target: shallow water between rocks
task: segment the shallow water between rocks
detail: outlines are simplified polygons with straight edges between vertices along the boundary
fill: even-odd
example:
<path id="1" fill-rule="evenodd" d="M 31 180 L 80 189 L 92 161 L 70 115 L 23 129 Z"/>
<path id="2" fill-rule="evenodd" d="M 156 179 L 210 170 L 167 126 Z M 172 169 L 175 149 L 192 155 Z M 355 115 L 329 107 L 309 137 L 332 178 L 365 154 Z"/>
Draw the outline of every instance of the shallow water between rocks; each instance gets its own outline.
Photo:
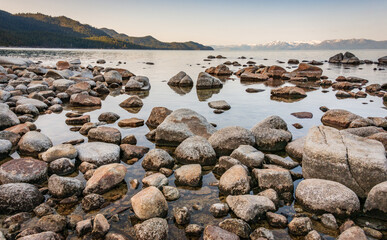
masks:
<path id="1" fill-rule="evenodd" d="M 237 51 L 164 51 L 142 50 L 87 50 L 39 49 L 0 49 L 0 56 L 14 56 L 27 58 L 36 61 L 43 61 L 42 65 L 54 66 L 58 60 L 71 60 L 79 58 L 84 66 L 88 64 L 96 65 L 96 59 L 106 59 L 106 64 L 102 67 L 117 67 L 127 69 L 137 75 L 147 76 L 152 84 L 149 94 L 141 95 L 144 105 L 138 113 L 131 113 L 120 107 L 119 103 L 128 98 L 128 94 L 120 94 L 119 89 L 113 90 L 103 101 L 101 108 L 76 108 L 64 105 L 64 112 L 40 115 L 35 123 L 38 128 L 51 139 L 54 145 L 75 139 L 84 138 L 87 142 L 87 137 L 69 130 L 71 126 L 65 124 L 65 114 L 71 110 L 89 114 L 92 122 L 97 122 L 99 114 L 110 111 L 119 114 L 121 119 L 135 117 L 146 120 L 153 107 L 163 106 L 173 110 L 181 108 L 189 108 L 206 117 L 209 122 L 217 124 L 217 129 L 229 126 L 240 126 L 250 129 L 258 122 L 272 115 L 278 115 L 286 121 L 294 139 L 304 136 L 312 126 L 321 125 L 320 119 L 323 114 L 319 109 L 320 106 L 326 106 L 331 109 L 344 109 L 365 117 L 385 117 L 387 108 L 383 104 L 382 98 L 370 95 L 362 99 L 337 99 L 332 88 L 326 88 L 327 92 L 322 92 L 323 88 L 307 92 L 308 97 L 290 102 L 278 101 L 270 98 L 270 90 L 275 87 L 293 84 L 279 80 L 275 82 L 275 86 L 269 86 L 264 83 L 243 83 L 234 75 L 222 79 L 224 85 L 222 89 L 212 90 L 204 90 L 172 88 L 167 85 L 167 81 L 180 71 L 185 71 L 195 81 L 200 72 L 211 66 L 216 66 L 227 61 L 237 61 L 244 65 L 249 59 L 259 64 L 292 67 L 286 63 L 288 59 L 324 61 L 340 51 Z M 198 188 L 178 187 L 182 198 L 168 203 L 169 207 L 168 223 L 170 239 L 186 239 L 184 228 L 174 224 L 171 214 L 174 207 L 187 206 L 191 208 L 195 204 L 197 210 L 192 210 L 191 222 L 204 226 L 221 222 L 224 218 L 215 219 L 209 211 L 211 205 L 220 201 L 225 202 L 225 196 L 220 195 L 217 186 L 211 186 L 218 179 L 212 172 L 212 167 L 204 167 L 202 186 Z M 145 173 L 140 160 L 136 162 L 122 162 L 128 169 L 124 182 L 115 189 L 105 194 L 104 197 L 110 200 L 111 204 L 99 211 L 110 217 L 118 212 L 120 220 L 116 222 L 110 221 L 113 232 L 121 233 L 130 239 L 134 239 L 133 227 L 138 221 L 132 212 L 128 208 L 131 197 L 142 189 L 141 180 Z M 378 65 L 372 65 L 347 66 L 324 63 L 321 67 L 331 81 L 340 75 L 361 77 L 370 80 L 369 84 L 376 83 L 382 84 L 387 82 L 387 70 L 372 70 Z M 106 126 L 115 127 L 121 131 L 122 136 L 133 134 L 137 139 L 137 145 L 155 148 L 155 144 L 147 140 L 144 135 L 150 131 L 146 125 L 135 128 L 119 128 L 117 122 Z M 352 50 L 354 54 L 361 59 L 369 59 L 375 61 L 380 57 L 387 55 L 387 50 Z M 64 215 L 74 214 L 93 215 L 98 211 L 84 213 L 79 203 L 71 206 L 59 205 L 57 212 Z M 225 100 L 231 105 L 231 109 L 221 114 L 216 114 L 208 106 L 208 101 Z M 328 239 L 334 239 L 339 233 L 325 230 L 318 222 L 314 221 L 314 227 Z M 284 205 L 277 212 L 285 214 L 290 222 L 295 213 L 293 201 L 290 206 Z M 387 229 L 387 222 L 375 223 L 365 215 L 355 221 L 362 226 L 366 224 L 381 224 Z M 299 119 L 289 114 L 305 111 L 313 113 L 313 119 Z M 272 229 L 279 239 L 290 239 L 286 229 Z M 223 55 L 228 59 L 214 59 L 210 61 L 202 61 L 209 55 Z M 136 178 L 141 183 L 136 190 L 130 188 L 129 181 Z M 265 91 L 257 93 L 248 93 L 244 90 L 249 87 L 264 89 Z M 254 225 L 270 228 L 266 221 L 262 220 Z M 78 172 L 71 175 L 84 181 L 82 173 Z M 291 125 L 298 122 L 303 125 L 303 129 L 297 129 Z M 175 186 L 173 175 L 168 178 L 170 186 Z M 234 72 L 243 67 L 228 66 Z M 76 235 L 69 235 L 68 239 L 77 239 Z M 19 158 L 18 154 L 14 153 L 11 158 Z M 294 171 L 301 172 L 301 167 L 297 167 Z M 237 59 L 243 55 L 248 59 Z M 149 65 L 145 63 L 150 61 L 155 65 Z M 294 183 L 295 189 L 300 180 Z M 280 155 L 288 157 L 285 152 Z M 278 64 L 277 60 L 285 62 Z M 229 214 L 226 218 L 233 217 Z M 123 63 L 118 65 L 119 60 Z"/>

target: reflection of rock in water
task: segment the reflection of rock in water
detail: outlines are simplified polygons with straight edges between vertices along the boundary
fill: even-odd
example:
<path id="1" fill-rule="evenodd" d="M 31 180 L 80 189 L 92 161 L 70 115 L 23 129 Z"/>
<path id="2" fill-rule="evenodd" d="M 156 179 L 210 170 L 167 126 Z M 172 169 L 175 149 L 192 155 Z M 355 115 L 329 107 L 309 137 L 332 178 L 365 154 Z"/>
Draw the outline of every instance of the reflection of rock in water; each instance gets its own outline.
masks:
<path id="1" fill-rule="evenodd" d="M 318 81 L 310 81 L 306 82 L 290 82 L 296 86 L 304 89 L 304 91 L 309 91 L 318 90 L 316 89 L 320 88 L 320 82 Z"/>
<path id="2" fill-rule="evenodd" d="M 72 106 L 69 104 L 67 104 L 63 106 L 64 111 L 72 111 L 77 112 L 81 114 L 82 114 L 90 112 L 101 109 L 101 106 L 85 107 L 78 107 Z"/>
<path id="3" fill-rule="evenodd" d="M 127 91 L 125 92 L 129 95 L 137 95 L 139 98 L 144 99 L 149 96 L 150 91 Z"/>
<path id="4" fill-rule="evenodd" d="M 285 85 L 285 81 L 280 79 L 270 79 L 264 82 L 265 87 L 266 86 L 273 87 L 278 87 L 283 85 L 284 83 Z"/>
<path id="5" fill-rule="evenodd" d="M 184 87 L 174 86 L 168 85 L 174 92 L 180 95 L 184 95 L 189 93 L 192 90 L 193 86 Z"/>
<path id="6" fill-rule="evenodd" d="M 109 95 L 114 97 L 117 96 L 121 95 L 121 92 L 122 88 L 120 87 L 116 88 L 109 88 L 110 92 Z M 106 97 L 105 95 L 104 97 Z"/>
<path id="7" fill-rule="evenodd" d="M 283 97 L 273 96 L 273 94 L 270 98 L 271 100 L 279 102 L 293 103 L 296 102 L 303 100 L 305 98 L 291 98 Z"/>
<path id="8" fill-rule="evenodd" d="M 213 89 L 197 89 L 197 94 L 199 101 L 205 101 L 211 98 L 213 94 L 217 94 L 220 93 L 221 88 L 217 88 Z"/>

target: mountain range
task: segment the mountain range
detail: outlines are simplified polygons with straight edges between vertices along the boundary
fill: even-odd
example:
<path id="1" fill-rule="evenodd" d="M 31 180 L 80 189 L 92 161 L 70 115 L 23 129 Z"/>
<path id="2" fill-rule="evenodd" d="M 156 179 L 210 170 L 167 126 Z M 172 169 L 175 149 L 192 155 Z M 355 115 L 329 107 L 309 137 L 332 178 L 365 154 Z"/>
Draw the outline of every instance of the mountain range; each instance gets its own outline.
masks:
<path id="1" fill-rule="evenodd" d="M 186 42 L 163 42 L 158 40 L 151 36 L 139 37 L 132 37 L 125 34 L 117 33 L 115 30 L 104 28 L 99 29 L 64 16 L 57 17 L 53 17 L 39 13 L 22 13 L 14 15 L 4 11 L 0 10 L 0 46 L 11 47 L 36 47 L 59 48 L 92 48 L 115 49 L 149 49 L 172 50 L 213 50 L 213 48 L 192 41 Z"/>
<path id="2" fill-rule="evenodd" d="M 293 42 L 275 41 L 268 43 L 264 44 L 248 45 L 216 45 L 211 47 L 217 50 L 342 50 L 349 49 L 347 50 L 356 49 L 387 49 L 387 41 L 378 41 L 366 39 L 335 39 L 333 40 L 318 41 L 304 42 Z"/>

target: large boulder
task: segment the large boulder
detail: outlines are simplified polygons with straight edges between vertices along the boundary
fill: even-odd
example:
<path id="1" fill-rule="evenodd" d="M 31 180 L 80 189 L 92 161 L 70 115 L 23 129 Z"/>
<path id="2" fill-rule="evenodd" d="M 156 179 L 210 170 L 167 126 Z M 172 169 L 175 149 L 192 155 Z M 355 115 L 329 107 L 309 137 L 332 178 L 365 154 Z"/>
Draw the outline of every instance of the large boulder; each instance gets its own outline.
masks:
<path id="1" fill-rule="evenodd" d="M 219 183 L 219 190 L 224 194 L 236 195 L 247 194 L 250 192 L 250 180 L 247 169 L 244 166 L 240 165 L 234 165 L 234 166 L 227 170 L 221 177 Z"/>
<path id="2" fill-rule="evenodd" d="M 186 87 L 193 86 L 193 81 L 190 76 L 185 73 L 184 71 L 181 71 L 173 77 L 168 81 L 168 85 L 173 86 Z"/>
<path id="3" fill-rule="evenodd" d="M 53 145 L 50 139 L 45 135 L 39 132 L 35 131 L 29 131 L 21 138 L 18 144 L 18 148 L 20 153 L 24 155 L 33 156 L 37 156 L 39 153 L 44 152 L 53 146 Z"/>
<path id="4" fill-rule="evenodd" d="M 215 132 L 208 140 L 216 152 L 217 156 L 222 156 L 229 155 L 236 149 L 241 145 L 249 145 L 253 146 L 255 143 L 255 138 L 252 132 L 244 128 L 237 126 L 232 126 L 230 127 L 226 127 Z"/>
<path id="5" fill-rule="evenodd" d="M 0 210 L 2 213 L 23 212 L 30 211 L 44 201 L 44 197 L 36 186 L 26 183 L 11 183 L 7 184 L 0 185 Z"/>
<path id="6" fill-rule="evenodd" d="M 378 210 L 382 212 L 387 213 L 387 181 L 385 181 L 374 186 L 371 190 L 368 195 L 364 206 L 364 210 L 367 211 Z"/>
<path id="7" fill-rule="evenodd" d="M 265 157 L 264 154 L 252 146 L 248 145 L 241 145 L 231 153 L 230 157 L 234 158 L 238 160 L 244 165 L 250 168 L 256 168 L 261 167 Z"/>
<path id="8" fill-rule="evenodd" d="M 207 89 L 218 88 L 222 88 L 223 86 L 222 82 L 217 78 L 216 78 L 205 72 L 201 72 L 198 77 L 196 85 L 197 90 L 198 89 Z"/>
<path id="9" fill-rule="evenodd" d="M 76 148 L 78 152 L 78 158 L 83 162 L 88 162 L 96 165 L 99 166 L 107 164 L 119 162 L 120 158 L 120 147 L 114 144 L 99 142 L 91 142 L 89 143 L 84 143 L 80 145 L 79 144 Z"/>
<path id="10" fill-rule="evenodd" d="M 251 195 L 242 195 L 234 196 L 230 195 L 226 197 L 226 201 L 230 208 L 235 214 L 238 217 L 247 222 L 254 220 L 256 217 L 264 215 L 268 211 L 274 211 L 275 207 L 274 203 L 268 198 L 263 196 Z"/>
<path id="11" fill-rule="evenodd" d="M 127 171 L 126 167 L 122 164 L 116 163 L 105 165 L 97 168 L 91 178 L 87 181 L 86 186 L 83 192 L 86 195 L 91 193 L 95 193 L 102 194 L 110 190 L 123 181 L 125 177 Z"/>
<path id="12" fill-rule="evenodd" d="M 23 158 L 21 159 L 14 159 L 5 163 L 0 166 L 0 184 L 13 183 L 38 183 L 47 180 L 47 163 L 37 160 L 30 158 Z"/>
<path id="13" fill-rule="evenodd" d="M 188 109 L 179 109 L 174 111 L 169 115 L 165 119 L 156 129 L 156 144 L 161 145 L 168 145 L 177 146 L 186 139 L 191 136 L 198 135 L 204 137 L 208 139 L 215 131 L 215 129 L 203 116 L 192 110 Z"/>
<path id="14" fill-rule="evenodd" d="M 343 128 L 348 128 L 352 122 L 356 120 L 363 119 L 361 116 L 352 113 L 346 110 L 338 109 L 333 109 L 329 110 L 322 116 L 321 121 L 324 125 L 338 128 L 342 129 Z"/>
<path id="15" fill-rule="evenodd" d="M 132 76 L 129 81 L 126 83 L 125 88 L 126 91 L 149 91 L 151 87 L 150 83 L 148 78 L 144 76 Z"/>
<path id="16" fill-rule="evenodd" d="M 51 195 L 58 198 L 64 198 L 69 197 L 73 195 L 77 195 L 77 196 L 81 195 L 84 188 L 84 183 L 79 180 L 75 178 L 69 177 L 62 177 L 54 174 L 49 178 L 48 183 L 48 189 Z"/>
<path id="17" fill-rule="evenodd" d="M 268 151 L 279 151 L 284 150 L 288 142 L 292 141 L 292 134 L 288 130 L 286 122 L 278 116 L 270 116 L 255 125 L 251 130 L 254 134 L 257 146 L 259 150 Z"/>
<path id="18" fill-rule="evenodd" d="M 0 103 L 0 130 L 2 130 L 11 127 L 15 125 L 20 124 L 20 122 L 16 114 L 10 110 L 7 104 Z"/>
<path id="19" fill-rule="evenodd" d="M 216 161 L 216 154 L 210 143 L 204 137 L 198 136 L 193 136 L 184 140 L 175 150 L 175 155 L 178 161 L 184 164 L 199 164 L 203 166 L 211 165 L 215 165 Z"/>
<path id="20" fill-rule="evenodd" d="M 328 180 L 318 179 L 307 179 L 300 182 L 297 187 L 295 195 L 297 202 L 303 206 L 307 210 L 315 212 L 320 212 L 322 213 L 327 212 L 341 216 L 346 215 L 350 215 L 360 210 L 360 203 L 358 198 L 356 194 L 350 189 L 340 183 Z"/>
<path id="21" fill-rule="evenodd" d="M 146 170 L 154 171 L 158 171 L 161 168 L 172 168 L 174 165 L 174 160 L 168 153 L 168 152 L 162 149 L 151 149 L 146 155 L 143 161 L 142 162 L 142 167 Z"/>
<path id="22" fill-rule="evenodd" d="M 146 122 L 146 125 L 151 128 L 156 128 L 163 122 L 166 117 L 172 113 L 172 111 L 167 108 L 163 107 L 154 107 L 151 112 Z"/>
<path id="23" fill-rule="evenodd" d="M 151 186 L 142 190 L 135 195 L 131 198 L 131 202 L 134 212 L 139 219 L 145 220 L 156 217 L 165 217 L 168 212 L 168 205 L 161 191 L 155 187 Z"/>
<path id="24" fill-rule="evenodd" d="M 335 181 L 343 184 L 353 190 L 360 198 L 365 198 L 371 189 L 376 185 L 387 180 L 387 161 L 383 144 L 377 141 L 364 138 L 326 126 L 318 126 L 310 129 L 305 141 L 303 159 L 303 175 L 305 179 L 313 178 L 317 178 Z"/>
<path id="25" fill-rule="evenodd" d="M 147 220 L 139 224 L 136 224 L 134 228 L 135 228 L 136 238 L 138 240 L 150 240 L 148 239 L 157 240 L 164 240 L 168 239 L 168 230 L 169 230 L 167 221 L 165 219 L 156 217 Z"/>

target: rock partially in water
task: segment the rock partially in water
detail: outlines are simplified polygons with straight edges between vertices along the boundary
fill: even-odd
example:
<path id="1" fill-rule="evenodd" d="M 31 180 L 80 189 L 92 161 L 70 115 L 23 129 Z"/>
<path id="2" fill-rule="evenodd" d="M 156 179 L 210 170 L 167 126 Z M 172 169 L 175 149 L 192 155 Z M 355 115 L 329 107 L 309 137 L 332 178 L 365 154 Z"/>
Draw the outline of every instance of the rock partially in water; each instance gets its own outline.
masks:
<path id="1" fill-rule="evenodd" d="M 130 97 L 119 104 L 120 107 L 125 108 L 141 108 L 143 105 L 143 103 L 141 99 L 137 96 L 132 96 Z"/>
<path id="2" fill-rule="evenodd" d="M 70 105 L 71 104 L 75 106 L 82 106 L 86 107 L 101 106 L 101 99 L 97 97 L 91 96 L 86 92 L 81 92 L 83 93 L 79 93 L 71 95 L 70 101 Z"/>
<path id="3" fill-rule="evenodd" d="M 277 191 L 278 193 L 291 192 L 293 191 L 293 181 L 289 171 L 284 169 L 253 169 L 253 173 L 255 176 L 257 180 L 259 188 L 264 189 L 269 189 L 271 188 Z"/>
<path id="4" fill-rule="evenodd" d="M 164 174 L 160 173 L 154 173 L 142 179 L 142 182 L 145 188 L 146 187 L 153 186 L 158 188 L 160 189 L 164 186 L 168 185 L 168 180 L 166 176 Z"/>
<path id="5" fill-rule="evenodd" d="M 172 168 L 174 165 L 174 160 L 165 150 L 159 149 L 151 149 L 146 155 L 143 161 L 142 162 L 142 166 L 145 170 L 156 171 L 157 171 L 161 168 Z"/>
<path id="6" fill-rule="evenodd" d="M 14 159 L 5 163 L 0 166 L 0 184 L 13 183 L 38 183 L 47 180 L 47 164 L 44 162 L 30 158 L 22 158 L 20 159 Z"/>
<path id="7" fill-rule="evenodd" d="M 167 215 L 168 209 L 168 204 L 160 190 L 155 187 L 151 186 L 142 190 L 132 197 L 131 200 L 133 210 L 137 217 L 142 220 L 145 220 L 156 217 L 163 217 Z"/>
<path id="8" fill-rule="evenodd" d="M 126 167 L 123 164 L 114 163 L 102 166 L 96 169 L 92 177 L 87 181 L 86 186 L 83 192 L 86 195 L 91 193 L 95 193 L 102 194 L 110 190 L 123 181 L 127 171 Z"/>
<path id="9" fill-rule="evenodd" d="M 228 215 L 229 209 L 229 205 L 228 207 L 227 203 L 216 203 L 212 205 L 211 204 L 210 211 L 214 217 L 219 218 L 223 217 Z"/>
<path id="10" fill-rule="evenodd" d="M 25 105 L 32 105 L 34 106 L 41 112 L 45 111 L 48 107 L 47 104 L 42 101 L 36 99 L 26 98 L 22 98 L 16 102 L 16 106 Z"/>
<path id="11" fill-rule="evenodd" d="M 203 231 L 204 231 L 204 228 L 201 226 L 197 224 L 190 224 L 185 228 L 185 232 L 187 236 L 192 237 L 199 237 L 201 236 Z"/>
<path id="12" fill-rule="evenodd" d="M 39 110 L 34 106 L 36 105 L 28 104 L 21 104 L 23 105 L 18 105 L 15 110 L 15 113 L 20 114 L 30 114 L 34 116 L 38 116 L 39 114 Z"/>
<path id="13" fill-rule="evenodd" d="M 339 228 L 338 227 L 335 216 L 334 215 L 329 213 L 326 213 L 321 216 L 321 222 L 323 225 L 325 227 L 329 229 L 335 230 Z"/>
<path id="14" fill-rule="evenodd" d="M 109 85 L 115 83 L 120 84 L 121 86 L 122 82 L 122 75 L 117 71 L 112 70 L 112 71 L 105 72 L 104 75 L 105 82 Z"/>
<path id="15" fill-rule="evenodd" d="M 322 116 L 321 121 L 324 125 L 339 128 L 348 128 L 352 122 L 359 119 L 364 119 L 360 116 L 352 113 L 346 110 L 338 109 L 333 109 L 329 110 Z"/>
<path id="16" fill-rule="evenodd" d="M 204 228 L 203 239 L 207 240 L 218 239 L 237 240 L 241 239 L 235 234 L 216 226 L 208 225 Z"/>
<path id="17" fill-rule="evenodd" d="M 240 165 L 235 165 L 226 171 L 221 177 L 219 183 L 219 189 L 221 193 L 228 195 L 228 194 L 232 195 L 236 195 L 247 194 L 250 192 L 250 179 L 248 173 L 248 172 L 244 166 Z"/>
<path id="18" fill-rule="evenodd" d="M 98 128 L 93 128 L 89 130 L 88 135 L 88 139 L 92 141 L 97 141 L 115 144 L 120 144 L 121 142 L 121 133 L 118 129 L 111 127 L 101 126 L 96 127 Z"/>
<path id="19" fill-rule="evenodd" d="M 191 217 L 191 215 L 189 209 L 186 207 L 175 207 L 173 210 L 173 216 L 175 220 L 176 223 L 180 225 L 184 225 L 189 224 Z"/>
<path id="20" fill-rule="evenodd" d="M 122 154 L 122 159 L 125 160 L 129 160 L 135 158 L 141 159 L 149 150 L 149 148 L 147 147 L 138 146 L 127 144 L 121 144 L 120 147 Z"/>
<path id="21" fill-rule="evenodd" d="M 309 232 L 313 230 L 312 221 L 307 217 L 296 217 L 288 224 L 289 231 L 292 235 L 299 236 L 304 236 L 308 234 Z"/>
<path id="22" fill-rule="evenodd" d="M 98 194 L 93 193 L 85 196 L 82 200 L 81 204 L 84 211 L 89 211 L 93 210 L 98 209 L 105 203 L 105 200 L 103 196 Z"/>
<path id="23" fill-rule="evenodd" d="M 61 177 L 57 175 L 54 174 L 49 178 L 48 183 L 48 189 L 51 195 L 58 198 L 64 198 L 76 195 L 78 196 L 82 194 L 82 192 L 85 187 L 84 183 L 77 179 L 69 177 Z"/>
<path id="24" fill-rule="evenodd" d="M 340 240 L 349 240 L 353 239 L 360 240 L 366 240 L 368 239 L 364 232 L 360 227 L 356 226 L 355 226 L 346 230 L 342 233 L 341 233 L 337 239 Z"/>
<path id="25" fill-rule="evenodd" d="M 223 100 L 219 100 L 217 101 L 213 101 L 208 103 L 208 105 L 210 108 L 224 110 L 228 110 L 232 107 L 225 101 Z"/>
<path id="26" fill-rule="evenodd" d="M 156 128 L 163 122 L 166 117 L 172 113 L 172 111 L 167 108 L 163 107 L 154 107 L 151 112 L 146 122 L 146 125 L 151 128 Z"/>
<path id="27" fill-rule="evenodd" d="M 387 213 L 387 181 L 375 185 L 368 194 L 364 207 L 365 212 L 366 211 L 371 211 L 375 210 Z"/>
<path id="28" fill-rule="evenodd" d="M 173 77 L 168 81 L 168 85 L 172 86 L 176 86 L 185 87 L 193 86 L 193 81 L 190 76 L 185 73 L 184 71 L 181 71 Z"/>
<path id="29" fill-rule="evenodd" d="M 20 153 L 24 155 L 33 156 L 37 156 L 39 153 L 44 152 L 53 146 L 53 145 L 50 139 L 45 135 L 39 132 L 35 131 L 29 131 L 21 138 L 18 144 L 18 148 Z"/>
<path id="30" fill-rule="evenodd" d="M 255 229 L 253 233 L 251 234 L 250 235 L 251 240 L 259 240 L 264 239 L 271 240 L 275 240 L 274 235 L 270 230 L 263 227 L 258 227 L 260 228 Z"/>
<path id="31" fill-rule="evenodd" d="M 150 83 L 148 78 L 144 76 L 132 76 L 129 81 L 126 83 L 125 88 L 126 91 L 149 91 L 151 87 Z"/>
<path id="32" fill-rule="evenodd" d="M 253 147 L 249 145 L 241 145 L 231 153 L 230 157 L 234 158 L 238 160 L 244 165 L 250 168 L 260 168 L 264 160 L 264 154 Z"/>
<path id="33" fill-rule="evenodd" d="M 98 121 L 103 122 L 109 123 L 113 123 L 117 121 L 120 117 L 119 115 L 113 112 L 105 112 L 101 114 L 100 114 L 98 118 Z"/>
<path id="34" fill-rule="evenodd" d="M 49 231 L 58 233 L 63 232 L 66 228 L 67 224 L 66 217 L 57 214 L 55 214 L 44 216 L 38 221 L 37 226 L 43 231 Z"/>
<path id="35" fill-rule="evenodd" d="M 156 240 L 164 240 L 168 239 L 168 232 L 169 230 L 167 221 L 165 219 L 159 218 L 156 217 L 145 221 L 143 223 L 135 225 L 136 239 L 141 240 L 147 240 L 151 239 Z"/>
<path id="36" fill-rule="evenodd" d="M 11 183 L 7 184 L 0 185 L 0 211 L 4 213 L 23 212 L 30 211 L 44 201 L 44 197 L 36 186 L 26 183 Z"/>
<path id="37" fill-rule="evenodd" d="M 64 158 L 73 159 L 77 157 L 78 156 L 78 152 L 76 148 L 70 144 L 58 144 L 60 145 L 56 145 L 50 148 L 45 152 L 41 155 L 42 160 L 48 163 L 49 163 L 57 159 Z"/>
<path id="38" fill-rule="evenodd" d="M 310 128 L 305 142 L 303 158 L 303 175 L 306 179 L 311 178 L 317 178 L 335 181 L 343 184 L 353 190 L 360 198 L 365 198 L 372 187 L 387 180 L 387 160 L 385 154 L 385 148 L 380 142 L 356 136 L 352 134 L 329 127 L 323 126 Z"/>
<path id="39" fill-rule="evenodd" d="M 275 228 L 286 228 L 288 222 L 286 217 L 283 215 L 270 212 L 267 212 L 266 215 L 267 220 L 270 226 L 274 227 Z"/>
<path id="40" fill-rule="evenodd" d="M 256 218 L 256 217 L 264 215 L 268 211 L 275 211 L 275 205 L 271 200 L 266 197 L 253 195 L 243 195 L 233 196 L 229 195 L 226 199 L 226 201 L 230 208 L 235 214 L 238 217 L 247 222 L 248 222 Z"/>
<path id="41" fill-rule="evenodd" d="M 128 119 L 123 119 L 118 122 L 118 126 L 122 128 L 129 127 L 133 128 L 142 126 L 144 125 L 144 121 L 143 119 L 135 118 L 132 118 Z"/>
<path id="42" fill-rule="evenodd" d="M 222 82 L 217 78 L 216 78 L 205 72 L 200 72 L 197 80 L 196 87 L 198 89 L 207 89 L 218 88 L 222 88 L 223 86 Z"/>
<path id="43" fill-rule="evenodd" d="M 202 176 L 201 171 L 202 171 L 201 166 L 200 164 L 190 164 L 188 165 L 184 165 L 179 168 L 175 170 L 175 180 L 178 185 L 195 187 L 200 185 Z"/>
<path id="44" fill-rule="evenodd" d="M 307 179 L 302 181 L 301 181 L 297 187 L 295 195 L 298 202 L 304 207 L 308 210 L 320 212 L 327 212 L 339 215 L 350 215 L 360 210 L 360 203 L 358 198 L 353 191 L 342 184 L 335 182 L 327 180 L 319 179 Z"/>
<path id="45" fill-rule="evenodd" d="M 172 201 L 176 200 L 180 198 L 180 194 L 179 190 L 175 187 L 169 186 L 163 186 L 162 190 L 163 194 L 168 201 Z"/>
<path id="46" fill-rule="evenodd" d="M 251 229 L 248 223 L 240 219 L 230 218 L 232 219 L 226 219 L 219 223 L 219 227 L 220 227 L 225 230 L 233 233 L 237 235 L 242 238 L 249 238 L 250 232 L 251 234 Z"/>
<path id="47" fill-rule="evenodd" d="M 100 166 L 107 164 L 119 162 L 120 158 L 120 147 L 114 144 L 105 143 L 101 142 L 92 142 L 88 143 L 84 143 L 76 147 L 76 148 L 78 152 L 78 158 L 83 162 L 87 162 Z"/>
<path id="48" fill-rule="evenodd" d="M 286 122 L 278 116 L 271 116 L 258 123 L 253 127 L 251 131 L 252 131 L 255 137 L 256 143 L 259 150 L 268 151 L 279 151 L 285 149 L 287 143 L 292 140 L 292 134 L 288 130 Z"/>
<path id="49" fill-rule="evenodd" d="M 307 80 L 317 80 L 321 78 L 323 71 L 322 69 L 316 66 L 313 66 L 309 64 L 305 63 L 300 63 L 297 69 L 290 73 L 291 77 L 305 77 L 309 79 Z"/>
<path id="50" fill-rule="evenodd" d="M 184 140 L 175 150 L 175 155 L 178 161 L 184 164 L 199 164 L 203 166 L 212 165 L 216 164 L 216 154 L 210 143 L 208 142 L 206 138 L 199 136 L 193 136 Z"/>
<path id="51" fill-rule="evenodd" d="M 255 140 L 254 136 L 252 132 L 244 128 L 237 126 L 233 126 L 231 127 L 227 127 L 219 130 L 214 133 L 208 140 L 214 149 L 218 156 L 222 156 L 229 155 L 236 149 L 241 145 L 249 145 L 253 146 L 255 144 Z"/>
<path id="52" fill-rule="evenodd" d="M 201 115 L 194 111 L 189 109 L 179 109 L 174 111 L 169 115 L 165 119 L 156 129 L 156 145 L 170 145 L 177 146 L 182 142 L 189 137 L 196 135 L 204 137 L 208 139 L 211 135 L 211 134 L 215 132 L 215 128 Z"/>
<path id="53" fill-rule="evenodd" d="M 0 130 L 2 130 L 11 127 L 20 123 L 20 122 L 16 114 L 10 110 L 7 104 L 0 103 Z"/>
<path id="54" fill-rule="evenodd" d="M 94 219 L 93 224 L 92 234 L 94 238 L 99 239 L 103 238 L 108 232 L 110 228 L 110 225 L 105 217 L 101 214 L 97 214 Z"/>
<path id="55" fill-rule="evenodd" d="M 293 98 L 291 99 L 303 98 L 307 96 L 307 95 L 304 90 L 298 87 L 290 86 L 286 86 L 284 87 L 273 89 L 271 91 L 271 95 L 275 97 L 286 98 Z"/>
<path id="56" fill-rule="evenodd" d="M 216 67 L 211 67 L 205 70 L 205 72 L 213 75 L 220 76 L 228 76 L 233 74 L 233 73 L 225 64 L 221 64 Z"/>

